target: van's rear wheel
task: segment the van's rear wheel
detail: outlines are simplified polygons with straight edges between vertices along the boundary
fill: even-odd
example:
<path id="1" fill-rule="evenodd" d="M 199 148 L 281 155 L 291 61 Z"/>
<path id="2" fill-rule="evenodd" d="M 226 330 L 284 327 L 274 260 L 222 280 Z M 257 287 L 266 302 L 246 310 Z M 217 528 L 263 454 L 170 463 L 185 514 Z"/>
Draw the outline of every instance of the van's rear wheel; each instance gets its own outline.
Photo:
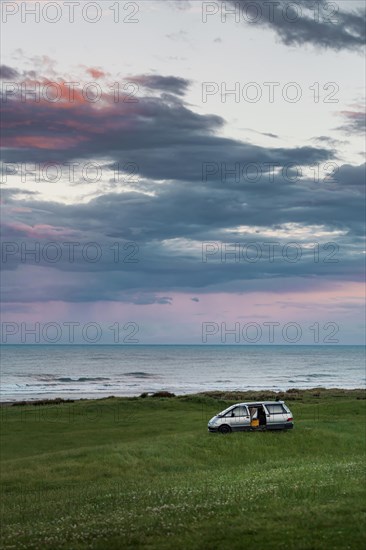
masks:
<path id="1" fill-rule="evenodd" d="M 231 430 L 230 426 L 226 425 L 221 425 L 218 429 L 219 432 L 223 434 L 227 434 L 231 432 Z"/>

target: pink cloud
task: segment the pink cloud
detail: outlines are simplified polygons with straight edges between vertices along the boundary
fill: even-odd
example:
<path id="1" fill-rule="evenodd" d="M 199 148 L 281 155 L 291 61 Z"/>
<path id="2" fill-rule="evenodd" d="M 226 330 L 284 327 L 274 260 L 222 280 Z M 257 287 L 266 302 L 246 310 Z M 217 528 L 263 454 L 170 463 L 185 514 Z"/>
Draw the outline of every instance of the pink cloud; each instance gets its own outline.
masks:
<path id="1" fill-rule="evenodd" d="M 76 231 L 63 227 L 52 226 L 47 224 L 39 224 L 32 226 L 26 224 L 18 221 L 14 222 L 8 222 L 3 224 L 4 230 L 9 229 L 23 234 L 24 237 L 42 239 L 60 238 L 64 238 L 73 236 L 78 235 Z"/>
<path id="2" fill-rule="evenodd" d="M 93 78 L 97 80 L 106 76 L 106 73 L 102 70 L 97 68 L 89 67 L 91 68 L 87 68 L 86 72 L 92 76 Z"/>
<path id="3" fill-rule="evenodd" d="M 54 136 L 47 136 L 29 135 L 27 136 L 19 136 L 9 137 L 4 140 L 2 144 L 6 147 L 15 148 L 24 148 L 47 149 L 54 150 L 67 149 L 87 140 L 86 136 L 64 136 L 60 137 Z"/>

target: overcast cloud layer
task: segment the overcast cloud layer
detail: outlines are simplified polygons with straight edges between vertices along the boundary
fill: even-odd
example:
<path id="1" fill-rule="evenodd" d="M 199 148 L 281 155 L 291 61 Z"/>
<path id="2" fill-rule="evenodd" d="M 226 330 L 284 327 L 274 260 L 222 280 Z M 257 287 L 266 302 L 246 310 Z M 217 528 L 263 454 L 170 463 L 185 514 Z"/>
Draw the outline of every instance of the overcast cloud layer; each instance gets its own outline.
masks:
<path id="1" fill-rule="evenodd" d="M 198 308 L 205 295 L 229 296 L 273 292 L 281 299 L 291 292 L 311 295 L 331 289 L 350 288 L 347 312 L 362 306 L 362 296 L 354 297 L 354 289 L 364 278 L 365 163 L 345 159 L 342 143 L 352 144 L 364 131 L 365 121 L 359 89 L 354 91 L 354 104 L 344 102 L 332 107 L 337 118 L 324 135 L 308 135 L 308 144 L 293 135 L 283 139 L 281 126 L 275 127 L 269 118 L 266 133 L 249 127 L 250 138 L 231 137 L 231 122 L 215 112 L 212 106 L 192 103 L 188 98 L 196 83 L 190 75 L 177 71 L 175 62 L 163 74 L 154 69 L 150 58 L 145 70 L 117 75 L 122 90 L 117 101 L 110 85 L 118 79 L 106 58 L 105 66 L 92 66 L 79 59 L 79 85 L 74 88 L 74 100 L 70 103 L 70 74 L 55 69 L 57 62 L 46 56 L 43 64 L 17 63 L 10 53 L 0 70 L 2 82 L 2 152 L 3 302 L 8 318 L 34 304 L 57 302 L 67 304 L 115 303 L 140 305 L 143 317 L 152 305 L 173 309 L 180 293 Z M 342 51 L 358 57 L 365 39 L 364 17 L 360 9 L 351 10 L 340 2 L 336 23 L 315 19 L 307 0 L 299 0 L 296 25 L 283 18 L 284 1 L 274 6 L 270 15 L 264 1 L 256 2 L 263 15 L 255 26 L 268 33 L 268 38 L 294 49 L 310 44 L 309 63 L 326 51 Z M 46 87 L 56 82 L 61 95 L 57 101 L 22 96 L 21 85 Z M 78 167 L 72 182 L 66 172 L 70 165 L 81 167 L 89 163 L 99 164 L 103 177 L 86 185 Z M 63 167 L 62 177 L 56 182 L 35 182 L 35 167 L 43 169 L 54 163 Z M 99 84 L 103 96 L 96 103 L 84 99 L 81 83 L 91 79 Z M 167 10 L 197 11 L 197 2 L 168 3 Z M 83 257 L 83 247 L 91 242 L 90 254 L 102 252 L 96 261 Z M 320 179 L 313 178 L 314 167 L 320 167 Z M 254 2 L 240 1 L 243 10 Z M 23 254 L 34 247 L 37 254 Z M 269 304 L 265 317 L 271 316 Z M 320 10 L 328 10 L 323 1 Z M 116 246 L 120 255 L 116 262 Z M 52 259 L 60 251 L 61 257 Z"/>

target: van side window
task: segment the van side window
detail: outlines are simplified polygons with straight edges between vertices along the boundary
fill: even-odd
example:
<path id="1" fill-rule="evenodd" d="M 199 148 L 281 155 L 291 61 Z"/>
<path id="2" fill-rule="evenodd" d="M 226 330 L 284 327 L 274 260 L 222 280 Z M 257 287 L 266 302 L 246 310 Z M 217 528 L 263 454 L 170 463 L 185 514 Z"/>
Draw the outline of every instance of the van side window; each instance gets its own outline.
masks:
<path id="1" fill-rule="evenodd" d="M 273 404 L 269 405 L 266 405 L 266 407 L 270 414 L 282 414 L 286 413 L 286 411 L 282 404 Z"/>
<path id="2" fill-rule="evenodd" d="M 248 414 L 247 408 L 244 406 L 240 406 L 236 407 L 229 412 L 229 416 L 233 416 L 238 417 L 247 416 Z"/>

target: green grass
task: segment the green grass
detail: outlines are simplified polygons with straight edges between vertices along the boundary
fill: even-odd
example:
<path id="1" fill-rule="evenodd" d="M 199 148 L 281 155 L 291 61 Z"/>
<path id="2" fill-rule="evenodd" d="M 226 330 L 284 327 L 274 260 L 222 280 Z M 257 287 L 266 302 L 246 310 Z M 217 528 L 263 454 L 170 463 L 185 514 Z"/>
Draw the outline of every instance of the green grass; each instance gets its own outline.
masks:
<path id="1" fill-rule="evenodd" d="M 302 549 L 333 549 L 362 548 L 365 544 L 365 396 L 360 392 L 318 390 L 288 393 L 285 397 L 295 417 L 295 429 L 289 432 L 234 433 L 228 436 L 207 433 L 207 419 L 231 403 L 227 394 L 213 394 L 174 398 L 112 399 L 43 406 L 3 407 L 1 411 L 2 548 L 122 549 L 126 548 L 173 549 Z"/>

